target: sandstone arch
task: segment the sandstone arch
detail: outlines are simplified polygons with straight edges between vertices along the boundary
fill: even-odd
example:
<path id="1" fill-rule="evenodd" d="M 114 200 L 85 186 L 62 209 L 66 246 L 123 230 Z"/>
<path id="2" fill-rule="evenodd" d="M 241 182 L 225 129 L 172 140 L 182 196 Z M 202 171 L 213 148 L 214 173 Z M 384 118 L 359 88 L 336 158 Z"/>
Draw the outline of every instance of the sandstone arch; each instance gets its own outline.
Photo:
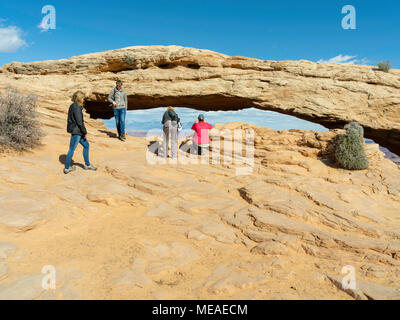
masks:
<path id="1" fill-rule="evenodd" d="M 116 79 L 123 79 L 129 98 L 129 109 L 141 109 L 158 107 L 170 104 L 179 107 L 189 107 L 202 110 L 234 110 L 251 107 L 280 112 L 320 124 L 330 128 L 342 127 L 346 122 L 357 121 L 364 126 L 366 136 L 400 155 L 400 70 L 393 70 L 389 73 L 382 72 L 373 67 L 335 64 L 321 64 L 308 61 L 266 61 L 243 57 L 234 57 L 211 51 L 177 46 L 137 46 L 122 49 L 84 55 L 63 60 L 28 63 L 12 63 L 1 67 L 0 72 L 35 77 L 36 75 L 66 77 L 74 84 L 71 88 L 83 88 L 89 95 L 87 102 L 89 112 L 93 118 L 109 118 L 111 114 L 106 102 L 106 98 Z"/>

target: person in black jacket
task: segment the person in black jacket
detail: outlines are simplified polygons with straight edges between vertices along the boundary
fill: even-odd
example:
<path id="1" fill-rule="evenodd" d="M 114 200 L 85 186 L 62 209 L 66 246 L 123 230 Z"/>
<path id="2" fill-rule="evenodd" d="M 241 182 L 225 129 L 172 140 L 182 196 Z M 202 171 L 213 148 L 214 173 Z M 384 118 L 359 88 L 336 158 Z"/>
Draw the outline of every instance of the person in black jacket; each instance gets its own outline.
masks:
<path id="1" fill-rule="evenodd" d="M 163 137 L 162 152 L 161 156 L 165 158 L 168 156 L 168 150 L 169 140 L 171 140 L 171 158 L 175 159 L 177 156 L 177 151 L 178 129 L 178 123 L 180 119 L 172 106 L 169 106 L 163 115 L 161 123 L 163 124 Z"/>
<path id="2" fill-rule="evenodd" d="M 70 167 L 73 155 L 76 148 L 79 143 L 83 146 L 83 155 L 85 163 L 84 168 L 86 170 L 98 170 L 89 162 L 89 143 L 86 138 L 87 132 L 84 123 L 83 112 L 82 112 L 85 96 L 85 95 L 82 91 L 78 91 L 74 93 L 72 98 L 73 104 L 69 108 L 68 115 L 67 128 L 67 132 L 71 134 L 70 145 L 68 153 L 66 159 L 64 171 L 65 174 L 69 173 L 75 170 L 75 166 Z"/>

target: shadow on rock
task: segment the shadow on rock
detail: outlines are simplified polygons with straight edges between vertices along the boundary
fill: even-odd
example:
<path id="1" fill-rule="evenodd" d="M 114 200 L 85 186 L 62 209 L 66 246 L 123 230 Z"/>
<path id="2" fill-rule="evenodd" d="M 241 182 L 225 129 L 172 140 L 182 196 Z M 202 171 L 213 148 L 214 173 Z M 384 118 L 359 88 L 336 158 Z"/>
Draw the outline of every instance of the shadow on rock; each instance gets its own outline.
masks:
<path id="1" fill-rule="evenodd" d="M 59 162 L 65 166 L 66 160 L 66 156 L 67 155 L 63 154 L 59 156 Z M 79 163 L 77 163 L 72 160 L 71 163 L 71 165 L 73 165 L 81 167 L 83 169 L 84 169 L 84 165 Z"/>
<path id="2" fill-rule="evenodd" d="M 99 130 L 99 132 L 106 134 L 108 137 L 113 138 L 118 138 L 118 135 L 115 133 L 110 131 L 104 130 Z"/>
<path id="3" fill-rule="evenodd" d="M 161 145 L 159 141 L 150 141 L 148 145 L 148 151 L 158 156 L 160 148 L 161 148 Z"/>

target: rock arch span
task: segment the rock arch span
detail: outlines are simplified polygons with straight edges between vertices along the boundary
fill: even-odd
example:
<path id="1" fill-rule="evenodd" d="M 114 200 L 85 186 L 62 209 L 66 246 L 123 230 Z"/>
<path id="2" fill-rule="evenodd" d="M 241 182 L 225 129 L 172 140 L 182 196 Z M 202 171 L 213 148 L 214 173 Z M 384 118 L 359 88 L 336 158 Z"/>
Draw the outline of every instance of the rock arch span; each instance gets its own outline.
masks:
<path id="1" fill-rule="evenodd" d="M 12 73 L 29 77 L 54 77 L 60 81 L 66 79 L 73 84 L 68 90 L 68 94 L 79 87 L 88 93 L 87 110 L 93 118 L 110 118 L 112 114 L 106 99 L 116 79 L 122 79 L 129 98 L 129 109 L 142 109 L 173 105 L 179 107 L 189 107 L 201 110 L 235 110 L 251 107 L 279 112 L 317 123 L 329 128 L 338 128 L 351 121 L 358 121 L 365 129 L 365 135 L 400 155 L 400 70 L 392 70 L 388 73 L 381 72 L 374 67 L 336 64 L 321 64 L 303 60 L 297 61 L 266 61 L 257 59 L 227 55 L 207 50 L 175 46 L 137 46 L 121 49 L 84 55 L 62 60 L 27 63 L 11 63 L 0 68 L 1 73 Z"/>

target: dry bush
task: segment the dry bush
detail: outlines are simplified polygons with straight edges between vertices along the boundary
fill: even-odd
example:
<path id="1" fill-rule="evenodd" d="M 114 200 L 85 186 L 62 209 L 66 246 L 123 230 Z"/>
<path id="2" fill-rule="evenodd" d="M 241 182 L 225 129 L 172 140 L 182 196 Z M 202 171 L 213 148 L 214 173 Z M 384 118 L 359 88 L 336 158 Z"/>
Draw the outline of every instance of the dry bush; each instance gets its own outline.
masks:
<path id="1" fill-rule="evenodd" d="M 390 60 L 389 60 L 385 62 L 380 62 L 377 64 L 380 71 L 386 72 L 386 73 L 390 71 L 392 67 Z"/>
<path id="2" fill-rule="evenodd" d="M 0 93 L 0 152 L 10 148 L 19 151 L 29 150 L 39 145 L 41 137 L 44 135 L 36 118 L 37 97 L 34 95 L 25 95 L 13 88 L 9 87 L 2 95 Z"/>

